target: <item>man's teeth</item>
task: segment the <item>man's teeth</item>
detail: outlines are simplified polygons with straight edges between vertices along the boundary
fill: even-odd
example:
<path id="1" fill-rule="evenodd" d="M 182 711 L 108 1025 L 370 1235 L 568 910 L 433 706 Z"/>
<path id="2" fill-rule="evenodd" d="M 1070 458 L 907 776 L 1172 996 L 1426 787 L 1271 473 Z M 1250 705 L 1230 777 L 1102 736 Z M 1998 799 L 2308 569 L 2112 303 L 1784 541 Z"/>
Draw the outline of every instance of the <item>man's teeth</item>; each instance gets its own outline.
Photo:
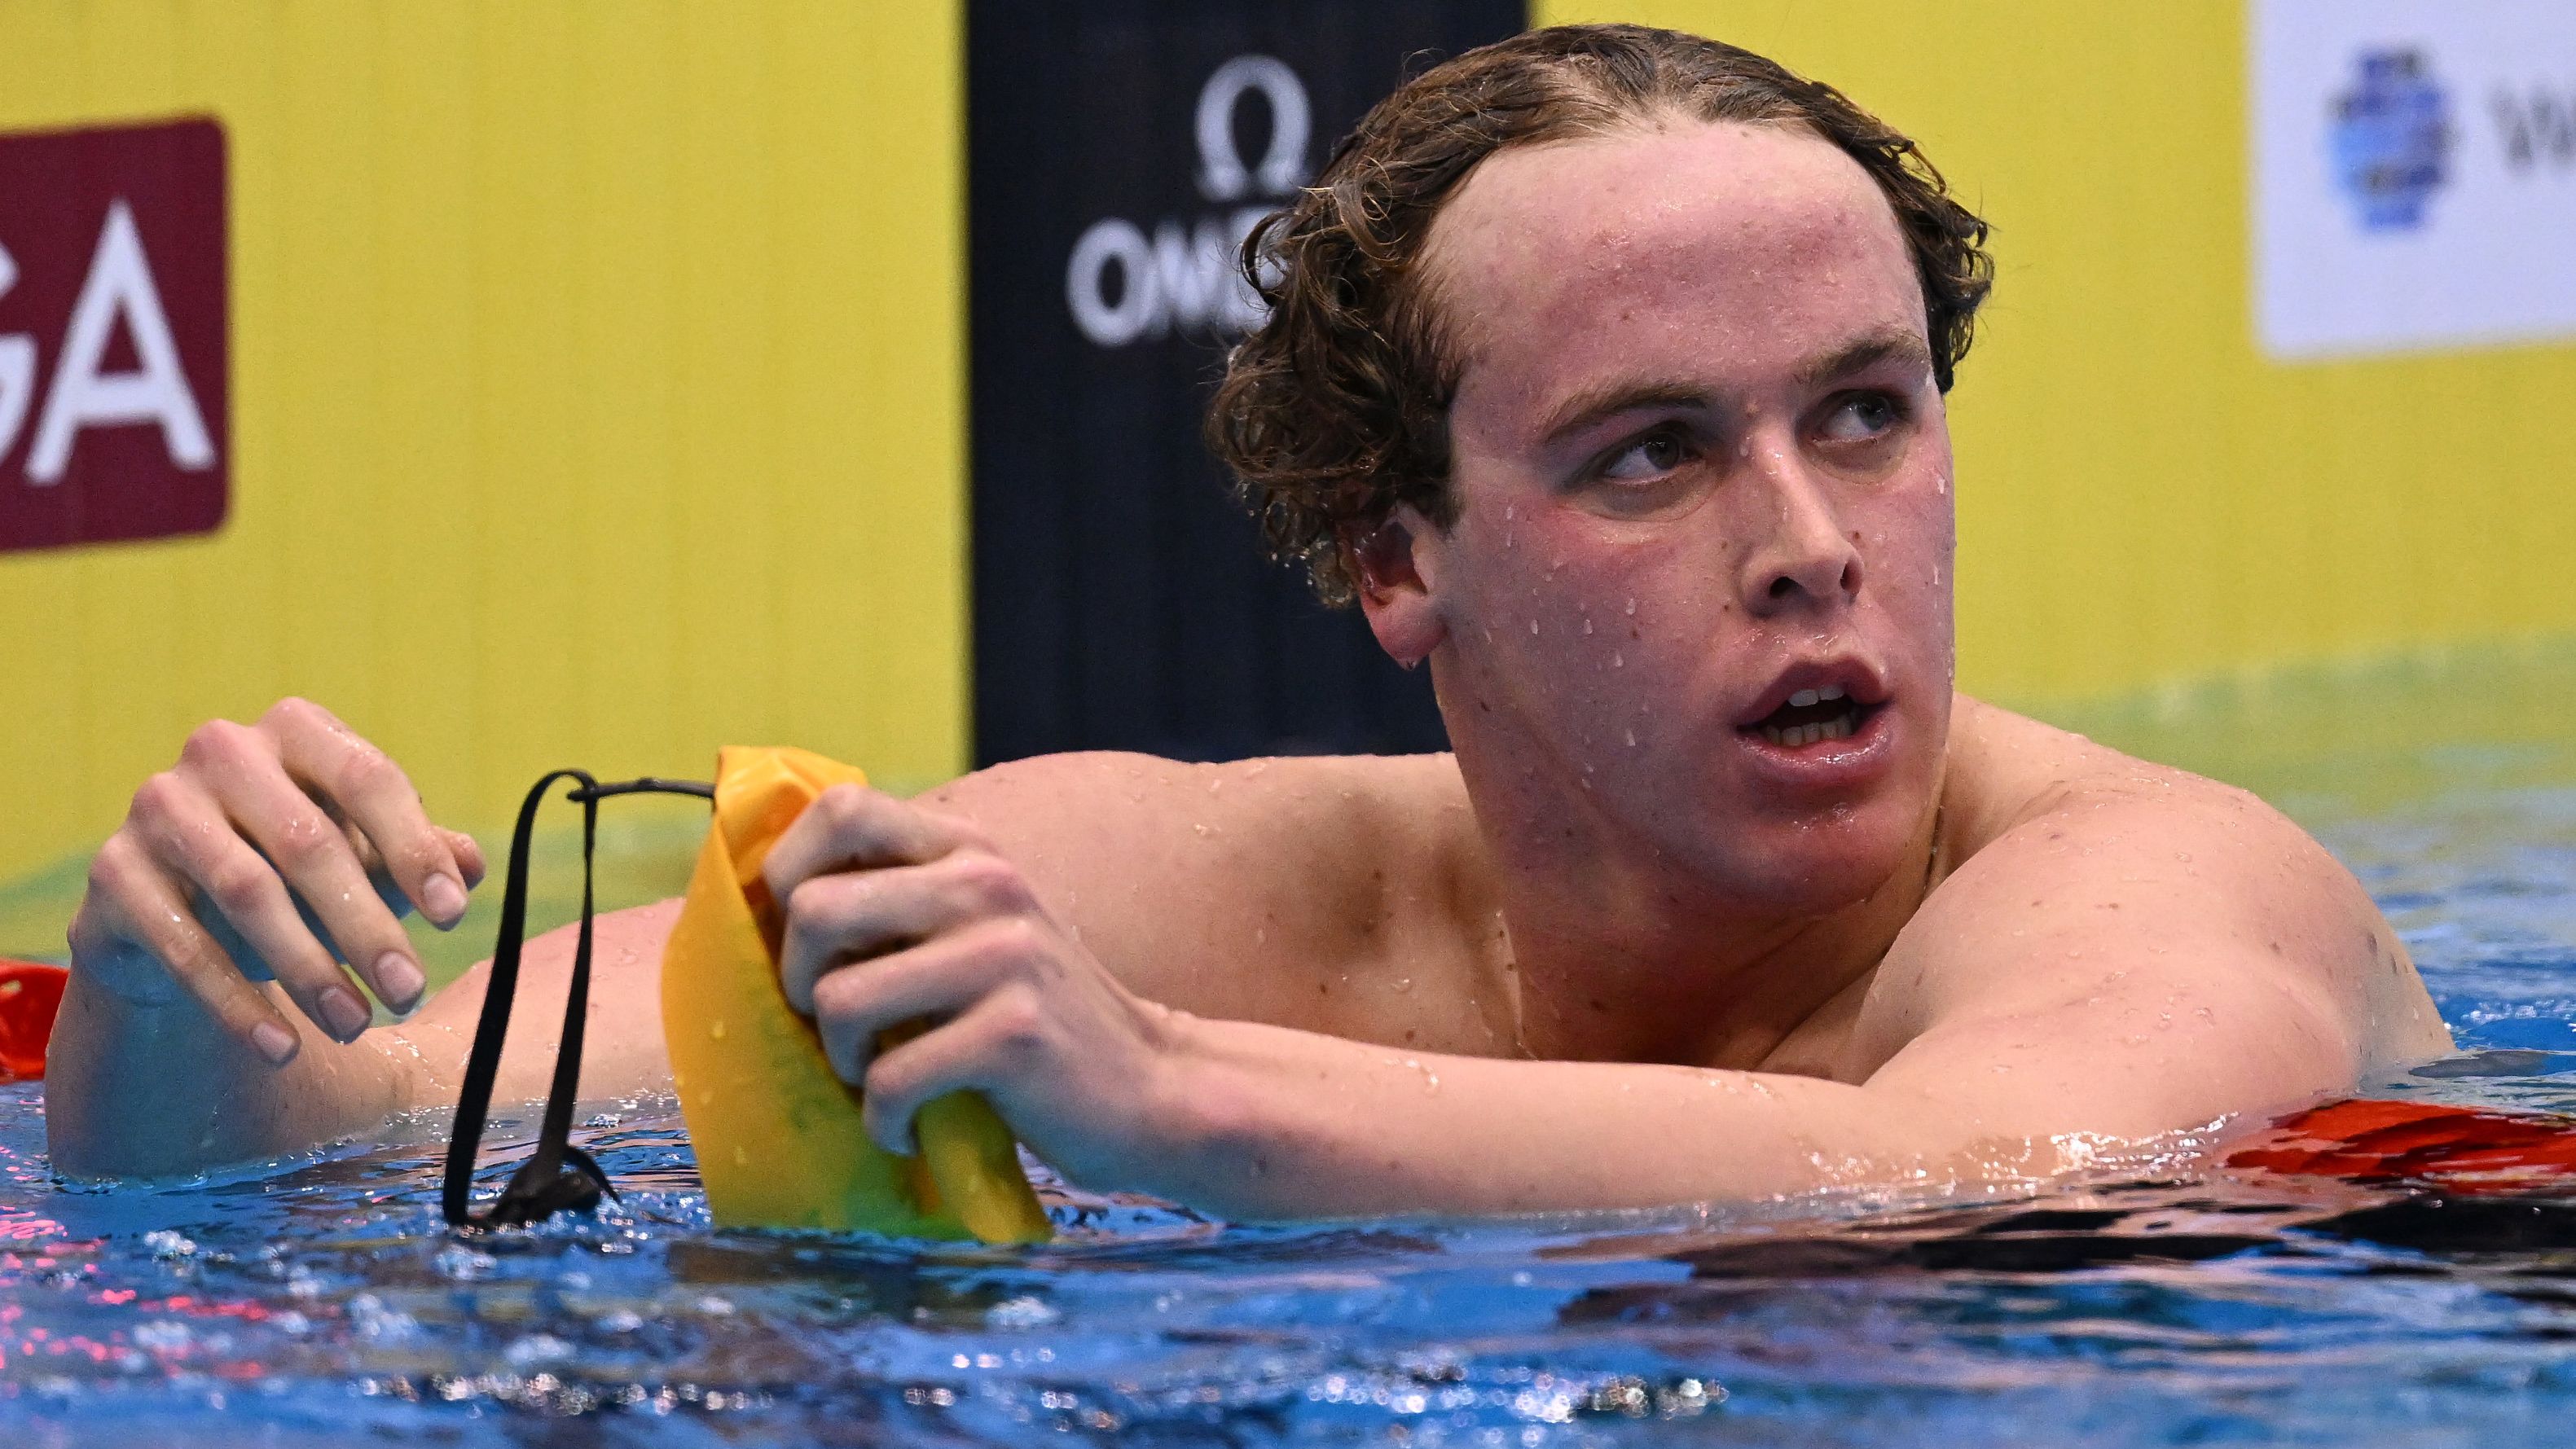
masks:
<path id="1" fill-rule="evenodd" d="M 1802 708 L 1810 707 L 1821 702 L 1839 701 L 1847 696 L 1843 685 L 1830 685 L 1821 690 L 1807 689 L 1795 692 L 1788 701 L 1789 706 Z"/>
<path id="2" fill-rule="evenodd" d="M 1855 728 L 1855 716 L 1848 712 L 1823 722 L 1791 727 L 1762 726 L 1762 733 L 1771 743 L 1790 748 L 1798 748 L 1821 741 L 1838 740 L 1850 737 Z"/>

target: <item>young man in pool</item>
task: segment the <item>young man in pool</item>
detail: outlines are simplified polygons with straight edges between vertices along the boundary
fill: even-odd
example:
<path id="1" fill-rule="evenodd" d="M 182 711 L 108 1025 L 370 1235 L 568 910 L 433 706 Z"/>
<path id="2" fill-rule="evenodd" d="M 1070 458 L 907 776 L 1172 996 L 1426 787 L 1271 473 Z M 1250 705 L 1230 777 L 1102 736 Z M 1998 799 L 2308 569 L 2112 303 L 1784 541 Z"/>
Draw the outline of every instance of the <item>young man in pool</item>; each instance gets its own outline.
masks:
<path id="1" fill-rule="evenodd" d="M 930 1095 L 978 1089 L 1036 1152 L 1080 1184 L 1144 1190 L 1232 1217 L 1575 1208 L 1762 1196 L 1845 1183 L 2047 1174 L 2121 1141 L 2306 1102 L 2449 1043 L 2410 962 L 2359 886 L 2304 834 L 2246 794 L 2133 759 L 1952 693 L 1952 468 L 1943 397 L 1988 276 L 1978 224 L 1899 137 L 1834 94 L 1740 51 L 1669 32 L 1582 27 L 1532 33 L 1428 71 L 1380 106 L 1269 236 L 1271 317 L 1236 353 L 1211 429 L 1281 546 L 1357 602 L 1391 656 L 1430 667 L 1455 754 L 1190 765 L 1111 754 L 1037 758 L 974 774 L 911 803 L 856 789 L 829 794 L 783 837 L 765 872 L 789 913 L 782 979 L 890 1146 Z M 452 925 L 483 865 L 470 840 L 432 825 L 396 765 L 315 705 L 289 700 L 251 726 L 209 723 L 148 783 L 94 865 L 47 1094 L 55 1165 L 72 1174 L 165 1174 L 287 1151 L 453 1098 L 484 982 L 479 970 L 384 1029 L 294 906 L 300 896 L 381 1000 L 409 1009 L 423 980 L 384 894 Z M 654 974 L 674 903 L 604 917 L 585 1086 L 602 1095 L 667 1084 Z M 533 1029 L 513 1040 L 501 1093 L 538 1096 L 553 1044 Z M 561 932 L 530 948 L 540 1022 L 570 955 Z M 934 1030 L 873 1056 L 878 1031 L 922 1017 Z"/>

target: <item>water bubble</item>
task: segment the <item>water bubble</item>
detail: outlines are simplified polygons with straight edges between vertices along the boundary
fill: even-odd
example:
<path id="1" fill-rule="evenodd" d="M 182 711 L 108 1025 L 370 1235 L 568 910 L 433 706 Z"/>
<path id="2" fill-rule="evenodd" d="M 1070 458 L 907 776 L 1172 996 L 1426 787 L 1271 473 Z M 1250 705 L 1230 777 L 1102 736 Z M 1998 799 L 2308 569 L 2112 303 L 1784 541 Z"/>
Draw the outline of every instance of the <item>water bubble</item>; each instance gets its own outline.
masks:
<path id="1" fill-rule="evenodd" d="M 1061 1316 L 1058 1310 L 1035 1296 L 1023 1295 L 1004 1300 L 986 1311 L 987 1326 L 997 1329 L 1025 1329 L 1045 1326 L 1058 1320 Z"/>
<path id="2" fill-rule="evenodd" d="M 458 1245 L 451 1245 L 437 1254 L 433 1261 L 434 1266 L 441 1275 L 455 1281 L 475 1281 L 489 1276 L 496 1266 L 496 1259 L 491 1255 Z"/>
<path id="3" fill-rule="evenodd" d="M 574 1355 L 574 1346 L 567 1341 L 549 1334 L 535 1333 L 514 1340 L 504 1351 L 504 1358 L 515 1368 L 523 1369 L 537 1365 L 561 1361 Z"/>
<path id="4" fill-rule="evenodd" d="M 130 1332 L 130 1339 L 136 1346 L 157 1353 L 167 1353 L 185 1350 L 194 1336 L 184 1322 L 168 1319 L 157 1319 L 144 1323 Z"/>

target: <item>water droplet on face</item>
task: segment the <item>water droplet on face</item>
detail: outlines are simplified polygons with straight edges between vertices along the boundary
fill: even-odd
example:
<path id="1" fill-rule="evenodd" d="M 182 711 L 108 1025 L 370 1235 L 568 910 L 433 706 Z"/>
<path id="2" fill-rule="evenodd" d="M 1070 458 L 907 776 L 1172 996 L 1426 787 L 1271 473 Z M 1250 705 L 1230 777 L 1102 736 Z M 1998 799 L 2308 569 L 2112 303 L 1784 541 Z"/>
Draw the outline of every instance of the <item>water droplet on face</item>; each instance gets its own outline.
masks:
<path id="1" fill-rule="evenodd" d="M 1624 661 L 1623 654 L 1615 650 L 1610 662 L 1612 668 L 1619 668 L 1623 667 Z"/>
<path id="2" fill-rule="evenodd" d="M 1408 993 L 1412 988 L 1413 982 L 1410 977 L 1401 977 L 1395 979 L 1391 984 L 1393 990 L 1399 993 Z"/>
<path id="3" fill-rule="evenodd" d="M 1628 747 L 1635 748 L 1638 743 L 1636 735 L 1633 729 L 1629 729 L 1624 732 L 1625 743 Z"/>
<path id="4" fill-rule="evenodd" d="M 1593 635 L 1594 629 L 1592 621 L 1587 616 L 1583 622 L 1583 635 L 1588 636 Z"/>
<path id="5" fill-rule="evenodd" d="M 1537 636 L 1540 631 L 1539 622 L 1534 618 L 1529 621 L 1529 630 L 1532 636 Z"/>
<path id="6" fill-rule="evenodd" d="M 709 1034 L 712 1039 L 721 1040 L 725 1038 L 727 1029 L 724 1021 L 720 1018 L 711 1021 L 709 1027 Z"/>
<path id="7" fill-rule="evenodd" d="M 1637 602 L 1632 596 L 1625 600 L 1624 611 L 1628 616 L 1634 616 L 1637 611 Z"/>

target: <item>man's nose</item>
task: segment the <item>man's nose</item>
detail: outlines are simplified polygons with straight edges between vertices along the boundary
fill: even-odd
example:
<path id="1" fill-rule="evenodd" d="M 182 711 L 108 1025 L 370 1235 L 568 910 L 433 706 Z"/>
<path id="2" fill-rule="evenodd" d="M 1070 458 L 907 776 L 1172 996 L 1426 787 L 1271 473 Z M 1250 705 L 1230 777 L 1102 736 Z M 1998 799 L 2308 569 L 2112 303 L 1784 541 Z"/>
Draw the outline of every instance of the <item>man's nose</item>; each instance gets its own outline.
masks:
<path id="1" fill-rule="evenodd" d="M 1800 609 L 1833 608 L 1855 599 L 1863 582 L 1863 566 L 1859 551 L 1844 531 L 1821 481 L 1794 451 L 1774 450 L 1757 455 L 1754 468 L 1768 518 L 1745 557 L 1739 591 L 1749 615 L 1770 617 Z"/>

